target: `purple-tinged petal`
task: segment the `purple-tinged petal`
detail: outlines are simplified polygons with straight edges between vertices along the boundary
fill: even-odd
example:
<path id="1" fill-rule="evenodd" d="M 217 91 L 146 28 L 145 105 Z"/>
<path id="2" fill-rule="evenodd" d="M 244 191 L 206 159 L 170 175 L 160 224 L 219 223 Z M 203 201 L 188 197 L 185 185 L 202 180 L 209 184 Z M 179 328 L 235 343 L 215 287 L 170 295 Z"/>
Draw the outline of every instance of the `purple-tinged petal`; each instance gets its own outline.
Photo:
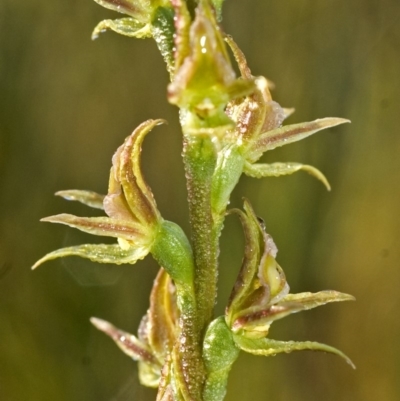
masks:
<path id="1" fill-rule="evenodd" d="M 41 221 L 46 222 L 65 224 L 69 226 L 94 235 L 102 236 L 106 236 L 124 239 L 128 241 L 132 241 L 141 244 L 147 240 L 147 231 L 145 227 L 133 221 L 118 220 L 107 217 L 79 217 L 68 214 L 61 214 L 52 216 L 41 219 Z"/>
<path id="2" fill-rule="evenodd" d="M 118 166 L 114 165 L 111 169 L 110 174 L 108 192 L 103 201 L 104 210 L 108 216 L 115 219 L 124 220 L 132 220 L 137 221 L 139 220 L 135 217 L 130 209 L 123 192 L 122 187 L 116 176 L 115 170 Z M 120 152 L 121 146 L 117 151 L 113 158 L 113 163 L 116 163 L 116 155 Z"/>
<path id="3" fill-rule="evenodd" d="M 351 122 L 349 120 L 341 118 L 323 118 L 311 122 L 289 125 L 274 129 L 260 134 L 255 139 L 249 146 L 247 154 L 247 160 L 252 163 L 258 160 L 265 151 L 271 150 L 303 139 L 324 129 L 330 128 L 338 125 Z"/>
<path id="4" fill-rule="evenodd" d="M 92 317 L 90 320 L 93 325 L 99 330 L 103 332 L 113 339 L 117 345 L 125 354 L 129 356 L 133 359 L 137 361 L 142 361 L 154 365 L 159 366 L 157 360 L 149 348 L 145 344 L 140 341 L 133 335 L 117 328 L 110 323 L 104 320 L 98 318 Z"/>

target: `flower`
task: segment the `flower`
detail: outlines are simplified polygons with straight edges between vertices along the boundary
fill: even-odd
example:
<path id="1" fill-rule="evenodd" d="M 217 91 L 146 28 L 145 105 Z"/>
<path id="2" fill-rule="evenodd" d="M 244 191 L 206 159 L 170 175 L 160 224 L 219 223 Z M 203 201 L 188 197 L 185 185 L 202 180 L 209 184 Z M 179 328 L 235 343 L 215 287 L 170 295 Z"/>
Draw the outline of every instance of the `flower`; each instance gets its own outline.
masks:
<path id="1" fill-rule="evenodd" d="M 98 329 L 112 338 L 117 345 L 126 355 L 139 362 L 139 379 L 142 384 L 149 387 L 158 387 L 162 376 L 163 366 L 165 366 L 164 371 L 168 368 L 170 361 L 169 357 L 179 332 L 177 325 L 179 314 L 177 307 L 176 300 L 175 287 L 171 279 L 164 269 L 161 268 L 154 282 L 150 298 L 150 306 L 146 314 L 142 319 L 141 323 L 138 330 L 138 337 L 117 328 L 110 323 L 98 318 L 91 317 L 92 324 Z"/>
<path id="2" fill-rule="evenodd" d="M 277 248 L 272 239 L 265 231 L 264 223 L 255 214 L 249 202 L 245 199 L 244 208 L 245 212 L 236 209 L 231 212 L 239 215 L 245 233 L 245 253 L 240 272 L 231 294 L 225 315 L 226 324 L 232 331 L 234 341 L 239 348 L 247 352 L 259 355 L 274 355 L 281 352 L 288 352 L 305 349 L 331 352 L 341 356 L 353 366 L 352 362 L 340 351 L 327 345 L 314 342 L 277 341 L 266 338 L 270 327 L 273 322 L 290 314 L 310 309 L 332 302 L 355 300 L 353 296 L 335 291 L 322 291 L 315 293 L 308 292 L 296 294 L 290 294 L 289 289 L 284 272 L 276 261 Z"/>
<path id="3" fill-rule="evenodd" d="M 140 168 L 140 159 L 141 145 L 145 136 L 154 127 L 164 122 L 163 120 L 148 120 L 137 127 L 134 131 L 117 150 L 113 157 L 113 164 L 110 174 L 108 194 L 104 196 L 88 191 L 73 190 L 61 191 L 56 194 L 70 200 L 75 200 L 95 208 L 104 209 L 108 217 L 80 217 L 68 214 L 61 214 L 45 218 L 40 221 L 65 224 L 91 234 L 117 238 L 118 244 L 88 244 L 64 248 L 55 251 L 48 254 L 35 263 L 33 269 L 46 261 L 65 256 L 79 256 L 99 263 L 134 264 L 138 260 L 144 258 L 151 250 L 161 226 L 164 222 L 157 208 L 152 192 L 144 180 Z"/>
<path id="4" fill-rule="evenodd" d="M 226 108 L 226 113 L 235 123 L 234 131 L 230 135 L 239 147 L 244 157 L 243 171 L 246 175 L 257 178 L 286 175 L 302 170 L 311 174 L 321 181 L 329 191 L 330 187 L 326 178 L 319 170 L 312 166 L 292 162 L 284 163 L 260 164 L 256 163 L 265 152 L 303 139 L 321 130 L 336 126 L 351 121 L 341 118 L 324 118 L 309 122 L 282 126 L 283 121 L 293 113 L 295 109 L 285 109 L 272 99 L 269 89 L 271 85 L 265 77 L 253 77 L 242 52 L 230 36 L 226 35 L 225 39 L 230 47 L 237 62 L 243 80 L 254 80 L 255 88 L 253 92 L 245 97 L 232 100 Z"/>

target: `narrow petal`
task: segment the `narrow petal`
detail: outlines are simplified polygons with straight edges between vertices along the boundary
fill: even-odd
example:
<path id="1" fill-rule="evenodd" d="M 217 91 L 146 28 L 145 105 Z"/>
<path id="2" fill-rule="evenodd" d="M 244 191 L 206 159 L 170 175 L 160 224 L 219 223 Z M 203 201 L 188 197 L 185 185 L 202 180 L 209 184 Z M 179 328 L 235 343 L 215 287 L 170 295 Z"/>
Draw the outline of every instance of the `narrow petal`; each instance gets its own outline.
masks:
<path id="1" fill-rule="evenodd" d="M 122 238 L 129 241 L 142 242 L 146 239 L 146 229 L 141 225 L 133 221 L 118 220 L 107 217 L 79 217 L 68 214 L 60 214 L 58 215 L 52 216 L 41 219 L 41 221 L 46 222 L 65 224 L 69 226 L 94 235 L 114 237 L 117 238 Z"/>
<path id="2" fill-rule="evenodd" d="M 115 172 L 116 166 L 112 166 L 110 173 L 108 189 L 108 193 L 105 197 L 103 202 L 104 210 L 108 216 L 115 219 L 124 220 L 138 220 L 131 211 L 124 195 L 122 187 Z M 116 157 L 119 153 L 120 147 L 114 155 L 113 158 L 113 164 L 115 161 Z"/>
<path id="3" fill-rule="evenodd" d="M 270 306 L 269 308 L 262 310 L 254 307 L 247 310 L 234 321 L 232 325 L 232 331 L 237 332 L 244 329 L 247 332 L 249 336 L 255 337 L 266 336 L 268 333 L 270 325 L 275 321 L 283 318 L 291 314 L 307 309 L 299 303 L 293 302 L 285 302 Z"/>
<path id="4" fill-rule="evenodd" d="M 130 248 L 126 250 L 121 248 L 118 244 L 111 245 L 101 244 L 85 244 L 78 246 L 63 248 L 52 252 L 46 255 L 35 263 L 32 267 L 33 270 L 44 262 L 58 258 L 69 256 L 77 256 L 88 259 L 94 262 L 101 263 L 107 263 L 120 265 L 123 264 L 134 264 L 139 260 L 144 258 L 148 253 L 148 249 L 144 247 Z"/>
<path id="5" fill-rule="evenodd" d="M 315 293 L 307 292 L 295 294 L 289 294 L 284 297 L 278 304 L 283 306 L 287 303 L 295 303 L 302 306 L 301 307 L 302 310 L 306 310 L 310 309 L 333 302 L 351 301 L 356 299 L 351 295 L 331 290 L 326 290 Z"/>
<path id="6" fill-rule="evenodd" d="M 242 329 L 255 334 L 258 332 L 267 332 L 272 322 L 283 318 L 291 314 L 302 311 L 307 310 L 333 302 L 337 302 L 353 300 L 356 299 L 353 296 L 335 291 L 328 290 L 315 293 L 308 292 L 296 294 L 289 294 L 277 303 L 264 310 L 253 310 L 246 311 L 235 320 L 232 325 L 232 329 L 236 332 Z"/>
<path id="7" fill-rule="evenodd" d="M 103 332 L 113 339 L 117 345 L 125 354 L 129 356 L 133 359 L 143 361 L 150 364 L 157 365 L 157 361 L 156 359 L 148 347 L 133 335 L 117 328 L 110 323 L 104 320 L 98 318 L 92 317 L 90 320 L 93 325 L 99 330 Z"/>
<path id="8" fill-rule="evenodd" d="M 304 342 L 284 341 L 278 341 L 265 338 L 250 339 L 240 335 L 234 335 L 234 339 L 237 345 L 244 351 L 256 355 L 269 356 L 273 356 L 280 353 L 289 353 L 293 351 L 307 350 L 327 352 L 335 354 L 343 358 L 349 365 L 355 369 L 353 362 L 343 353 L 335 348 L 321 343 L 308 341 Z"/>
<path id="9" fill-rule="evenodd" d="M 314 167 L 309 165 L 305 165 L 300 163 L 289 162 L 285 163 L 259 164 L 257 163 L 253 164 L 246 162 L 244 166 L 244 173 L 249 176 L 255 178 L 274 177 L 278 177 L 284 175 L 289 175 L 301 170 L 305 171 L 312 175 L 319 180 L 324 184 L 328 191 L 331 189 L 330 185 L 324 174 Z"/>
<path id="10" fill-rule="evenodd" d="M 232 36 L 226 34 L 225 36 L 224 34 L 224 40 L 226 41 L 230 48 L 238 65 L 242 78 L 248 79 L 252 79 L 253 77 L 250 69 L 248 66 L 247 61 L 244 54 L 236 43 L 233 39 Z"/>
<path id="11" fill-rule="evenodd" d="M 349 123 L 349 120 L 340 118 L 326 118 L 320 119 L 311 122 L 289 125 L 269 131 L 265 132 L 258 136 L 254 142 L 250 146 L 248 150 L 248 161 L 253 162 L 257 161 L 265 151 L 271 150 L 281 146 L 295 142 L 305 138 L 321 130 L 336 126 L 345 123 Z"/>
<path id="12" fill-rule="evenodd" d="M 151 28 L 150 24 L 145 24 L 140 22 L 133 18 L 123 18 L 114 20 L 107 19 L 100 22 L 95 28 L 92 33 L 92 41 L 98 38 L 100 33 L 102 33 L 107 30 L 111 30 L 119 34 L 130 37 L 139 38 L 147 38 L 152 37 Z"/>
<path id="13" fill-rule="evenodd" d="M 59 191 L 55 193 L 56 196 L 60 196 L 67 200 L 73 201 L 77 201 L 90 207 L 103 210 L 104 209 L 103 205 L 103 201 L 105 196 L 92 191 L 78 190 L 62 190 L 64 191 Z"/>

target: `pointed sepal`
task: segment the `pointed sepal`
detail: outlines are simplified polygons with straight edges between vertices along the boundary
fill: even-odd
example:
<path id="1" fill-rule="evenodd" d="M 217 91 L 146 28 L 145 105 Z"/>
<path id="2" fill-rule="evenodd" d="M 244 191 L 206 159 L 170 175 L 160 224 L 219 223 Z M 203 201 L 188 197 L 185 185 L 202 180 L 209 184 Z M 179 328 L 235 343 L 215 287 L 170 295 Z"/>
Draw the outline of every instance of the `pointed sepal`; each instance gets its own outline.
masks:
<path id="1" fill-rule="evenodd" d="M 301 305 L 302 310 L 307 310 L 333 302 L 354 301 L 355 297 L 349 294 L 343 293 L 336 291 L 330 290 L 326 290 L 315 293 L 308 292 L 293 294 L 287 294 L 279 303 L 279 305 L 292 304 L 296 304 Z"/>
<path id="2" fill-rule="evenodd" d="M 149 3 L 153 3 L 155 1 L 137 0 L 93 0 L 98 4 L 108 9 L 131 16 L 139 21 L 146 23 L 150 18 L 151 8 L 149 7 Z"/>
<path id="3" fill-rule="evenodd" d="M 149 348 L 135 336 L 129 333 L 119 329 L 110 323 L 104 320 L 94 317 L 93 316 L 90 320 L 93 325 L 99 330 L 103 332 L 113 339 L 119 348 L 127 355 L 133 359 L 137 361 L 142 361 L 152 365 L 159 366 L 157 359 L 155 357 Z"/>
<path id="4" fill-rule="evenodd" d="M 323 173 L 316 168 L 312 166 L 299 163 L 290 162 L 282 163 L 279 162 L 270 164 L 262 164 L 256 163 L 252 164 L 245 161 L 243 171 L 247 175 L 256 178 L 273 177 L 277 177 L 285 175 L 290 175 L 296 172 L 300 171 L 304 171 L 308 173 L 316 178 L 323 183 L 327 190 L 330 191 L 331 187 L 327 179 Z"/>
<path id="5" fill-rule="evenodd" d="M 341 357 L 353 368 L 355 367 L 352 361 L 342 352 L 334 347 L 316 342 L 307 341 L 303 342 L 287 341 L 279 341 L 263 338 L 254 339 L 239 335 L 234 335 L 233 337 L 235 342 L 240 349 L 250 354 L 266 356 L 273 356 L 282 353 L 289 353 L 296 351 L 306 350 L 327 352 L 332 353 Z"/>
<path id="6" fill-rule="evenodd" d="M 41 219 L 42 222 L 47 222 L 63 224 L 79 229 L 80 231 L 99 236 L 106 236 L 118 238 L 121 238 L 127 241 L 131 241 L 135 245 L 147 243 L 147 229 L 142 225 L 134 221 L 129 221 L 114 219 L 107 217 L 80 217 L 68 214 L 58 214 L 60 215 L 51 216 Z"/>
<path id="7" fill-rule="evenodd" d="M 92 40 L 98 39 L 99 35 L 107 30 L 111 30 L 115 32 L 124 36 L 132 37 L 137 38 L 147 38 L 152 37 L 151 25 L 140 22 L 133 18 L 122 18 L 114 20 L 107 19 L 100 22 L 94 29 L 92 33 Z"/>
<path id="8" fill-rule="evenodd" d="M 292 143 L 299 141 L 324 129 L 327 129 L 342 124 L 351 122 L 349 120 L 341 118 L 324 118 L 309 122 L 289 125 L 260 133 L 252 142 L 247 149 L 247 160 L 252 163 L 258 160 L 264 152 Z"/>
<path id="9" fill-rule="evenodd" d="M 104 210 L 103 202 L 105 195 L 99 194 L 95 192 L 91 191 L 81 190 L 63 190 L 55 193 L 55 195 L 63 198 L 70 201 L 77 201 L 83 204 L 96 209 Z"/>
<path id="10" fill-rule="evenodd" d="M 88 259 L 94 262 L 101 263 L 118 264 L 116 265 L 127 264 L 134 264 L 139 260 L 144 258 L 148 254 L 149 249 L 145 247 L 129 247 L 125 250 L 118 245 L 94 244 L 84 244 L 84 245 L 62 248 L 47 254 L 35 263 L 32 267 L 33 270 L 45 262 L 59 258 L 70 256 L 76 256 Z"/>

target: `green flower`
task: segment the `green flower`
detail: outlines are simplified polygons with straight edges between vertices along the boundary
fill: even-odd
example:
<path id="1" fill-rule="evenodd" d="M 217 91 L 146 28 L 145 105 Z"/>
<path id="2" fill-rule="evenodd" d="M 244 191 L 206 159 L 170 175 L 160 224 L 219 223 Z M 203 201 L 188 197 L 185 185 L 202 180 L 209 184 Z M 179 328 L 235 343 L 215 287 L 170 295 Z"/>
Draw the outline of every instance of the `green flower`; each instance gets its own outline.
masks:
<path id="1" fill-rule="evenodd" d="M 349 120 L 341 118 L 325 118 L 303 123 L 282 126 L 283 121 L 294 112 L 294 109 L 284 109 L 277 102 L 273 101 L 269 89 L 270 83 L 265 77 L 253 77 L 248 66 L 244 55 L 230 36 L 226 36 L 225 39 L 231 48 L 240 70 L 242 79 L 247 81 L 254 80 L 255 90 L 244 98 L 234 99 L 227 106 L 226 113 L 235 123 L 235 130 L 230 133 L 231 139 L 239 148 L 244 158 L 243 171 L 246 175 L 257 178 L 286 175 L 303 170 L 313 175 L 324 183 L 328 190 L 330 189 L 329 183 L 325 177 L 319 170 L 312 166 L 292 162 L 284 163 L 260 164 L 256 163 L 265 152 L 303 139 L 319 131 L 345 123 L 349 123 Z"/>
<path id="2" fill-rule="evenodd" d="M 333 302 L 355 300 L 351 295 L 333 291 L 323 291 L 316 293 L 307 292 L 296 294 L 290 294 L 288 285 L 283 271 L 276 261 L 277 249 L 272 239 L 265 231 L 264 223 L 255 214 L 248 201 L 245 201 L 244 206 L 245 213 L 236 209 L 231 211 L 239 215 L 245 234 L 245 253 L 240 272 L 230 297 L 225 316 L 226 323 L 233 333 L 233 338 L 237 346 L 244 351 L 260 355 L 272 355 L 283 352 L 306 349 L 330 352 L 337 354 L 345 358 L 348 363 L 353 364 L 344 354 L 332 347 L 314 342 L 285 342 L 266 339 L 271 324 L 275 321 L 296 312 L 310 309 Z"/>
<path id="3" fill-rule="evenodd" d="M 61 191 L 56 194 L 70 200 L 75 200 L 95 208 L 104 209 L 108 217 L 80 217 L 68 214 L 63 214 L 52 216 L 43 219 L 41 221 L 65 224 L 91 234 L 117 238 L 118 243 L 110 245 L 102 244 L 88 244 L 60 249 L 50 253 L 34 264 L 33 269 L 46 261 L 65 256 L 79 256 L 99 263 L 134 264 L 138 260 L 144 258 L 150 251 L 163 221 L 157 208 L 152 192 L 143 179 L 140 167 L 140 159 L 141 145 L 146 134 L 155 126 L 161 124 L 163 120 L 150 120 L 141 124 L 125 141 L 114 154 L 113 163 L 110 174 L 108 194 L 104 196 L 88 191 L 71 190 Z"/>
<path id="4" fill-rule="evenodd" d="M 182 109 L 187 110 L 201 119 L 206 119 L 204 126 L 214 126 L 229 125 L 233 123 L 224 112 L 225 107 L 231 99 L 251 93 L 253 86 L 252 80 L 237 80 L 228 55 L 222 32 L 217 22 L 215 13 L 208 1 L 201 1 L 195 12 L 195 17 L 192 23 L 184 2 L 178 2 L 180 6 L 175 6 L 175 14 L 178 22 L 175 42 L 176 46 L 175 61 L 176 73 L 173 80 L 168 88 L 168 97 L 170 102 L 177 105 Z"/>

